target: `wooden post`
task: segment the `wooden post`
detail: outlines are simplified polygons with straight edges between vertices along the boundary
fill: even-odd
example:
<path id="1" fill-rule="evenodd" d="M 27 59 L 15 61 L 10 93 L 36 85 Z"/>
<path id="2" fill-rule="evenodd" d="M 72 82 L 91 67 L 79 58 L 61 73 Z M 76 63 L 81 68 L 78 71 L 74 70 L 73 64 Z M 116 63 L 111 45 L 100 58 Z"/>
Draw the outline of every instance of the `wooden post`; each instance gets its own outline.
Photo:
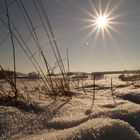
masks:
<path id="1" fill-rule="evenodd" d="M 113 89 L 113 85 L 112 76 L 111 78 L 111 84 L 110 88 L 112 97 L 113 97 L 114 104 L 116 107 L 116 102 L 114 96 Z"/>
<path id="2" fill-rule="evenodd" d="M 96 76 L 95 75 L 91 78 L 93 78 L 93 96 L 92 100 L 91 109 L 92 109 L 94 104 L 95 98 L 95 84 Z"/>
<path id="3" fill-rule="evenodd" d="M 95 82 L 96 78 L 95 80 L 96 76 L 94 74 L 93 81 L 93 104 L 94 106 L 95 94 Z"/>

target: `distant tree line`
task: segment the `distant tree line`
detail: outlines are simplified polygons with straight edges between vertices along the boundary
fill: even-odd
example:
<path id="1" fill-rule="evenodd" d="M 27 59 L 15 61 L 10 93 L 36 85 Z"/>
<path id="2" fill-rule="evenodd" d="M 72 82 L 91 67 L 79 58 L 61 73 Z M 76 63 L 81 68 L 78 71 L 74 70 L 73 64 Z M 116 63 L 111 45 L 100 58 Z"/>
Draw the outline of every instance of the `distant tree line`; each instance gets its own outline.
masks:
<path id="1" fill-rule="evenodd" d="M 123 74 L 119 76 L 119 80 L 120 79 L 123 81 L 135 81 L 140 80 L 140 75 L 125 76 L 124 74 Z"/>
<path id="2" fill-rule="evenodd" d="M 35 72 L 29 72 L 28 75 L 29 78 L 39 78 L 40 76 L 40 74 Z"/>
<path id="3" fill-rule="evenodd" d="M 0 69 L 0 79 L 5 79 L 7 75 L 7 77 L 13 77 L 14 72 L 12 71 L 7 70 L 1 71 Z"/>

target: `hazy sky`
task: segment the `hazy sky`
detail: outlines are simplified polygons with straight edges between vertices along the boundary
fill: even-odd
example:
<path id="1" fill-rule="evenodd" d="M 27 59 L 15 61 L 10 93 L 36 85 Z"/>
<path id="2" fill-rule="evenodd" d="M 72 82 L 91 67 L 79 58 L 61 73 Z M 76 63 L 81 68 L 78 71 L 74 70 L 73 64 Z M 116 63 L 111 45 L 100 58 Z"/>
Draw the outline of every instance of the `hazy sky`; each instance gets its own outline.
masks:
<path id="1" fill-rule="evenodd" d="M 52 26 L 56 40 L 62 56 L 64 63 L 66 63 L 66 47 L 69 50 L 70 68 L 71 71 L 85 71 L 89 72 L 98 71 L 121 70 L 130 69 L 140 69 L 140 15 L 140 0 L 75 0 L 42 0 L 44 6 L 46 10 Z M 16 2 L 9 6 L 10 18 L 27 43 L 34 54 L 41 67 L 44 68 L 44 63 L 38 52 L 36 54 L 37 49 L 34 42 L 23 19 L 19 10 Z M 32 0 L 22 0 L 24 5 L 28 12 L 35 27 L 37 33 L 39 37 L 40 43 L 51 66 L 54 65 L 55 61 L 50 47 L 45 35 L 42 24 L 36 11 Z M 4 68 L 8 68 L 12 69 L 13 62 L 12 59 L 12 47 L 10 39 L 9 30 L 0 22 L 0 63 Z M 112 11 L 109 18 L 113 17 L 112 22 L 116 24 L 111 25 L 112 29 L 108 29 L 110 36 L 105 31 L 104 38 L 101 30 L 96 37 L 97 31 L 91 32 L 96 28 L 92 24 L 93 16 L 96 16 L 94 8 L 99 12 L 100 8 L 104 14 L 106 7 L 108 12 Z M 34 70 L 34 68 L 25 54 L 16 41 L 14 40 L 16 48 L 16 57 L 17 71 L 23 72 L 27 73 Z M 7 24 L 7 19 L 2 9 L 0 9 L 0 18 L 4 20 Z M 4 8 L 5 6 L 4 0 L 1 0 L 0 3 Z M 8 4 L 9 4 L 14 0 L 7 0 Z M 12 26 L 13 33 L 15 33 L 15 31 Z"/>

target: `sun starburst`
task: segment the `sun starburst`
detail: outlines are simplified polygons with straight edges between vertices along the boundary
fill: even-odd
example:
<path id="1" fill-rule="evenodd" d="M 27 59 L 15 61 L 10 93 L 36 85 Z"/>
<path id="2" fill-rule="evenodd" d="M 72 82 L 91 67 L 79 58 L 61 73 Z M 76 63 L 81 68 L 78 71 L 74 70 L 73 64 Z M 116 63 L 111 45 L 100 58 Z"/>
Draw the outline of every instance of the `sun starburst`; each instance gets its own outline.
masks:
<path id="1" fill-rule="evenodd" d="M 89 24 L 82 29 L 91 29 L 89 33 L 85 39 L 89 40 L 87 39 L 92 36 L 94 33 L 95 35 L 94 40 L 96 40 L 99 34 L 103 34 L 102 35 L 104 41 L 106 36 L 108 36 L 112 41 L 112 36 L 111 32 L 114 31 L 112 32 L 121 33 L 115 28 L 118 24 L 122 24 L 123 23 L 119 21 L 119 19 L 123 14 L 123 13 L 119 15 L 120 14 L 116 14 L 117 9 L 121 4 L 121 2 L 123 1 L 119 0 L 117 4 L 111 9 L 110 6 L 111 3 L 108 2 L 106 6 L 106 7 L 103 8 L 100 2 L 98 5 L 98 7 L 95 7 L 95 6 L 91 0 L 90 3 L 91 1 L 90 5 L 91 5 L 93 10 L 92 12 L 90 11 L 91 12 L 86 11 L 86 13 L 90 16 L 88 17 L 90 18 L 85 21 Z"/>

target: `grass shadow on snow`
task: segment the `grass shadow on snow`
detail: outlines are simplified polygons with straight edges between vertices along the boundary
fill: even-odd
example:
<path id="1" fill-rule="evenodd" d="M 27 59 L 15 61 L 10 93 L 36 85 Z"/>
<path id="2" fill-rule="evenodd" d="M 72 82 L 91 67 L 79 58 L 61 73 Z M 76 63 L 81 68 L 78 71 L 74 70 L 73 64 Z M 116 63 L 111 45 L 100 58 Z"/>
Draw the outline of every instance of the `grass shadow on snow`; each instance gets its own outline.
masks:
<path id="1" fill-rule="evenodd" d="M 22 101 L 18 101 L 18 103 L 12 102 L 8 104 L 5 106 L 0 106 L 0 139 L 11 139 L 12 134 L 13 135 L 20 134 L 24 136 L 26 135 L 39 133 L 41 131 L 45 129 L 47 129 L 46 122 L 50 121 L 59 111 L 63 106 L 69 102 L 69 100 L 61 101 L 63 102 L 59 102 L 59 104 L 56 102 L 50 103 L 48 106 L 44 107 L 36 106 L 38 105 L 32 106 Z"/>
<path id="2" fill-rule="evenodd" d="M 140 104 L 140 94 L 138 93 L 127 93 L 125 94 L 117 96 L 121 98 L 124 100 L 128 100 L 137 104 Z"/>

